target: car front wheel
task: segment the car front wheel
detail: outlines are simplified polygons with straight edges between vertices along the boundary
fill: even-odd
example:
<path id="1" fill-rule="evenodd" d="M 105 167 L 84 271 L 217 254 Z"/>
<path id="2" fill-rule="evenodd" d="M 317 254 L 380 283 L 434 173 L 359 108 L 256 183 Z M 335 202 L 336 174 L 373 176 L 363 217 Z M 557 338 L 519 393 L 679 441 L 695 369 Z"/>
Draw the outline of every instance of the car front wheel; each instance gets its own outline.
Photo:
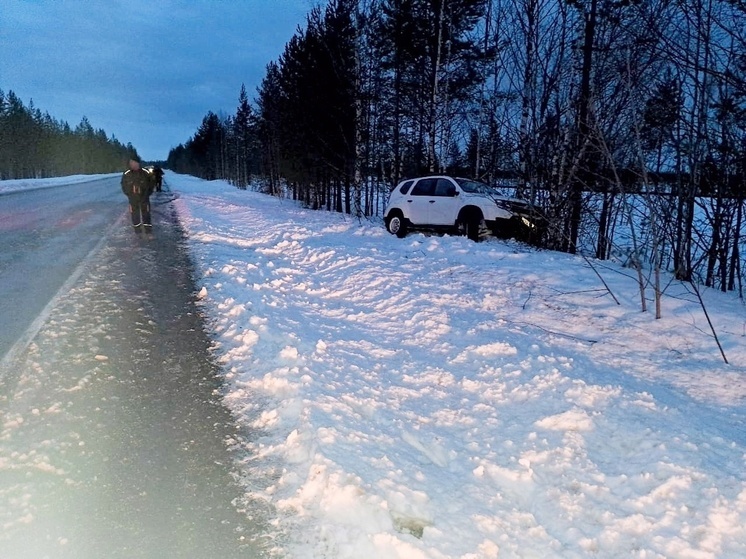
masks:
<path id="1" fill-rule="evenodd" d="M 479 242 L 480 238 L 483 221 L 481 216 L 476 215 L 465 216 L 459 220 L 458 228 L 461 233 L 474 242 Z"/>
<path id="2" fill-rule="evenodd" d="M 399 238 L 405 237 L 407 233 L 407 224 L 405 219 L 400 213 L 395 213 L 389 217 L 387 224 L 387 229 L 390 233 L 395 235 Z"/>

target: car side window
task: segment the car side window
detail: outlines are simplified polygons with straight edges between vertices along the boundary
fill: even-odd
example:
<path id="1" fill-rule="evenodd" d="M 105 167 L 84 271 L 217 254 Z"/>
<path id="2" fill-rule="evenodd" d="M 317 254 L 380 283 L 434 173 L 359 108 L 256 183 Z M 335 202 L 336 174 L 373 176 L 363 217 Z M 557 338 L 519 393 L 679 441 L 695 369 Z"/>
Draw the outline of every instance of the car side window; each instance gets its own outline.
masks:
<path id="1" fill-rule="evenodd" d="M 423 179 L 418 181 L 412 190 L 411 195 L 416 196 L 433 196 L 434 194 L 437 179 Z"/>
<path id="2" fill-rule="evenodd" d="M 411 180 L 406 182 L 401 186 L 399 190 L 402 195 L 406 195 L 414 182 L 414 180 Z"/>
<path id="3" fill-rule="evenodd" d="M 448 180 L 443 178 L 438 179 L 435 187 L 434 196 L 449 196 L 449 192 L 452 192 L 455 188 L 452 183 Z"/>

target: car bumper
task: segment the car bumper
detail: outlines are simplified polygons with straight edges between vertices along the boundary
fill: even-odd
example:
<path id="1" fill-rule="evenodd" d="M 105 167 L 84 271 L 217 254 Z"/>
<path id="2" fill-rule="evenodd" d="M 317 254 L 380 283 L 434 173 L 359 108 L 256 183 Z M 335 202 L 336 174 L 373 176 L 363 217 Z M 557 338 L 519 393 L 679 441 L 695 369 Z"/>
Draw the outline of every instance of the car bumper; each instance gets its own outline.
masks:
<path id="1" fill-rule="evenodd" d="M 528 216 L 515 214 L 507 219 L 498 219 L 485 222 L 496 237 L 504 239 L 514 239 L 532 244 L 540 244 L 546 228 L 544 220 Z"/>

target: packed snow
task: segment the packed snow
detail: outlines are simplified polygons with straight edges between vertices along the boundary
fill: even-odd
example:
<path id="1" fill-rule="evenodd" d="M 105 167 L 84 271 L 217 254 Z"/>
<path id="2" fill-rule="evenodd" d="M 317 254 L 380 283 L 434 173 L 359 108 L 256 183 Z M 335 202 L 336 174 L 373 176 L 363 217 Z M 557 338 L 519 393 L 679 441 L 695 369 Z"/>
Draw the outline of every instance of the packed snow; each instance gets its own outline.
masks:
<path id="1" fill-rule="evenodd" d="M 170 173 L 166 181 L 180 194 L 176 202 L 199 273 L 198 287 L 227 383 L 225 401 L 242 425 L 260 434 L 246 443 L 239 468 L 247 497 L 276 511 L 275 555 L 299 558 L 457 559 L 618 557 L 703 559 L 746 557 L 746 311 L 735 295 L 704 290 L 706 308 L 730 364 L 725 365 L 696 296 L 688 285 L 670 281 L 663 302 L 663 319 L 642 311 L 634 273 L 613 263 L 594 263 L 609 287 L 608 291 L 585 259 L 493 239 L 477 244 L 460 237 L 413 234 L 401 240 L 387 233 L 379 221 L 304 209 L 296 202 Z"/>
<path id="2" fill-rule="evenodd" d="M 662 320 L 642 311 L 634 273 L 612 262 L 592 262 L 609 287 L 608 291 L 585 259 L 493 239 L 477 244 L 461 237 L 412 234 L 402 240 L 386 233 L 380 220 L 357 220 L 346 215 L 304 209 L 296 202 L 237 189 L 228 184 L 167 173 L 198 273 L 195 296 L 206 314 L 225 377 L 225 401 L 248 437 L 232 442 L 246 502 L 273 517 L 273 556 L 299 558 L 454 559 L 615 557 L 705 559 L 746 557 L 746 308 L 736 296 L 702 289 L 703 300 L 729 364 L 724 363 L 702 308 L 690 287 L 666 278 Z"/>

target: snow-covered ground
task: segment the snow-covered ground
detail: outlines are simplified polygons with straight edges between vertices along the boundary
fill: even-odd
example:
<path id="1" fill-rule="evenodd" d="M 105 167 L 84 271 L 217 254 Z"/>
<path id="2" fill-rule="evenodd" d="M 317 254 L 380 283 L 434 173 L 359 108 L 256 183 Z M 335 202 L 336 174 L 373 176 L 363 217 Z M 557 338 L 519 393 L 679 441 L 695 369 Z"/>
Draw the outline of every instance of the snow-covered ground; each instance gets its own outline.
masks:
<path id="1" fill-rule="evenodd" d="M 617 305 L 584 259 L 494 240 L 476 244 L 461 238 L 412 234 L 402 241 L 386 233 L 381 224 L 303 208 L 293 202 L 169 173 L 165 181 L 180 194 L 176 202 L 199 273 L 199 295 L 215 335 L 216 354 L 225 368 L 227 404 L 254 439 L 235 442 L 246 501 L 276 518 L 273 535 L 276 556 L 298 558 L 454 559 L 619 557 L 703 559 L 746 558 L 746 307 L 735 295 L 703 290 L 706 306 L 730 364 L 723 362 L 701 307 L 688 287 L 672 281 L 667 289 L 661 320 L 642 312 L 632 271 L 601 262 L 598 269 L 621 304 Z M 53 180 L 25 184 L 25 188 L 45 186 Z"/>
<path id="2" fill-rule="evenodd" d="M 386 233 L 380 223 L 358 222 L 348 216 L 302 209 L 296 203 L 236 189 L 227 184 L 168 174 L 167 183 L 181 195 L 176 202 L 200 273 L 199 285 L 228 383 L 226 401 L 241 423 L 258 431 L 240 467 L 247 497 L 277 510 L 276 555 L 297 558 L 471 558 L 547 557 L 746 558 L 746 307 L 732 294 L 704 291 L 706 306 L 730 364 L 724 364 L 696 296 L 685 285 L 670 283 L 663 304 L 663 319 L 642 312 L 632 271 L 604 263 L 598 269 L 621 304 L 617 305 L 584 259 L 493 240 L 476 245 L 464 238 L 411 235 L 402 241 Z"/>

